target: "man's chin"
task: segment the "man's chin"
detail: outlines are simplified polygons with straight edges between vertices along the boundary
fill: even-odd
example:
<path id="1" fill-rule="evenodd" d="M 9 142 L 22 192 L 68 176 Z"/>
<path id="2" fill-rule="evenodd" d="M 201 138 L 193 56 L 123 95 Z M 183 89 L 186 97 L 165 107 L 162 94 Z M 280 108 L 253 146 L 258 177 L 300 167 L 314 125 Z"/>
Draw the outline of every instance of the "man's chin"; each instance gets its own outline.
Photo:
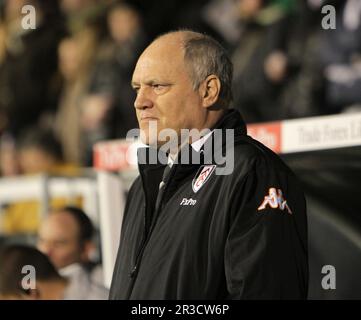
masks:
<path id="1" fill-rule="evenodd" d="M 160 141 L 155 137 L 144 136 L 140 139 L 142 143 L 150 147 L 159 149 L 160 148 L 168 142 L 164 141 Z"/>

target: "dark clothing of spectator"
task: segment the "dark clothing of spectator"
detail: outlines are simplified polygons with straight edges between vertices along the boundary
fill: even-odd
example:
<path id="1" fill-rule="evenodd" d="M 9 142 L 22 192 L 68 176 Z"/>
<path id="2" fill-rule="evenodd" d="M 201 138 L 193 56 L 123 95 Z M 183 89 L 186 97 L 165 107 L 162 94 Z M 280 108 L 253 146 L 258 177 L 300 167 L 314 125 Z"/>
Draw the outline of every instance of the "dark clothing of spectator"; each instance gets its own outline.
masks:
<path id="1" fill-rule="evenodd" d="M 45 112 L 53 112 L 57 103 L 57 97 L 59 93 L 56 83 L 57 65 L 57 47 L 60 40 L 66 32 L 58 20 L 53 23 L 49 22 L 38 26 L 33 30 L 26 30 L 15 39 L 16 43 L 12 51 L 7 50 L 5 59 L 0 66 L 0 111 L 5 120 L 5 126 L 10 132 L 16 136 L 25 128 L 36 124 L 41 116 Z"/>

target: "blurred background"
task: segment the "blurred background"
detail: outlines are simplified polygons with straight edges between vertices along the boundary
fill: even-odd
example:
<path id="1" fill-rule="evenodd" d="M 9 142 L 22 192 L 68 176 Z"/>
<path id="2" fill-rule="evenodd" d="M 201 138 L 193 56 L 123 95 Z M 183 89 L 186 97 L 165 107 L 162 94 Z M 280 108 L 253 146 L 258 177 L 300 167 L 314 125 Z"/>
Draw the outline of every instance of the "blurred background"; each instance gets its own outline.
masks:
<path id="1" fill-rule="evenodd" d="M 361 0 L 159 0 L 155 1 L 73 0 L 0 0 L 0 246 L 24 244 L 35 247 L 48 257 L 61 278 L 74 274 L 74 295 L 69 294 L 70 298 L 89 299 L 83 292 L 92 289 L 96 298 L 105 298 L 119 234 L 121 211 L 129 184 L 134 178 L 133 170 L 113 170 L 111 177 L 101 176 L 93 167 L 93 148 L 98 142 L 124 138 L 129 130 L 137 127 L 133 104 L 135 96 L 129 83 L 139 53 L 159 34 L 181 28 L 188 28 L 212 35 L 227 49 L 234 64 L 233 107 L 239 109 L 248 124 L 322 116 L 361 113 Z M 359 145 L 343 148 L 284 154 L 283 158 L 297 174 L 306 191 L 309 210 L 310 274 L 309 299 L 361 299 L 361 187 L 361 149 Z M 325 290 L 320 283 L 325 275 L 320 272 L 325 265 L 333 265 L 336 271 L 336 289 Z M 322 29 L 322 7 L 332 5 L 336 11 L 336 30 Z M 23 29 L 21 22 L 24 17 L 22 7 L 30 4 L 36 9 L 36 29 Z M 9 278 L 4 260 L 0 260 L 0 297 L 4 278 Z M 13 254 L 19 257 L 26 248 L 18 246 Z M 69 271 L 73 265 L 82 266 L 78 271 Z M 86 280 L 80 280 L 86 274 Z"/>

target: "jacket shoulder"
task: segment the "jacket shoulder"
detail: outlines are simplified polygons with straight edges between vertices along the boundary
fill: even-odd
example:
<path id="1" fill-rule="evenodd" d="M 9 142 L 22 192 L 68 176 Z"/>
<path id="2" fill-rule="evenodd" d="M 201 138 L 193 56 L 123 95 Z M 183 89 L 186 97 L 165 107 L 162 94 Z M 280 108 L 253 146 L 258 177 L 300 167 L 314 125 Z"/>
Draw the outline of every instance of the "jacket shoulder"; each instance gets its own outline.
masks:
<path id="1" fill-rule="evenodd" d="M 258 169 L 263 168 L 267 170 L 283 171 L 284 173 L 293 175 L 291 170 L 283 161 L 278 155 L 261 143 L 255 140 L 247 135 L 238 137 L 235 141 L 234 148 L 234 167 L 236 171 L 241 172 L 245 174 L 254 169 Z"/>

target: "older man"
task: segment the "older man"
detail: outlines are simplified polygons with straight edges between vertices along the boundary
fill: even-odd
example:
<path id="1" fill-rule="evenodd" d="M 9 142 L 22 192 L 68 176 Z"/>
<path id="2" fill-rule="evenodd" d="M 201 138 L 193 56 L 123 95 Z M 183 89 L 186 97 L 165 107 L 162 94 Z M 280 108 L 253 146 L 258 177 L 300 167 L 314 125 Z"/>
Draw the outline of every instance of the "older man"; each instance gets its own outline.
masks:
<path id="1" fill-rule="evenodd" d="M 143 141 L 151 146 L 157 145 L 160 150 L 169 140 L 176 140 L 177 151 L 168 150 L 168 165 L 161 161 L 154 163 L 150 161 L 154 148 L 150 147 L 140 152 L 139 176 L 130 189 L 124 216 L 121 240 L 110 293 L 110 299 L 263 299 L 306 298 L 308 275 L 307 240 L 307 226 L 304 196 L 292 172 L 275 154 L 247 135 L 245 126 L 238 111 L 228 109 L 231 99 L 232 65 L 224 49 L 213 39 L 205 35 L 189 31 L 177 31 L 161 36 L 148 46 L 138 60 L 131 83 L 137 94 L 135 106 Z M 188 140 L 181 140 L 182 129 L 211 130 L 198 140 L 189 134 Z M 233 155 L 225 158 L 227 163 L 216 162 L 218 153 Z M 233 171 L 222 174 L 220 169 L 231 162 Z M 227 132 L 233 132 L 231 143 L 224 142 L 217 144 L 221 138 L 228 138 Z M 170 129 L 177 134 L 165 139 L 162 131 Z M 185 153 L 192 156 L 182 158 Z M 186 163 L 181 159 L 192 159 Z"/>

